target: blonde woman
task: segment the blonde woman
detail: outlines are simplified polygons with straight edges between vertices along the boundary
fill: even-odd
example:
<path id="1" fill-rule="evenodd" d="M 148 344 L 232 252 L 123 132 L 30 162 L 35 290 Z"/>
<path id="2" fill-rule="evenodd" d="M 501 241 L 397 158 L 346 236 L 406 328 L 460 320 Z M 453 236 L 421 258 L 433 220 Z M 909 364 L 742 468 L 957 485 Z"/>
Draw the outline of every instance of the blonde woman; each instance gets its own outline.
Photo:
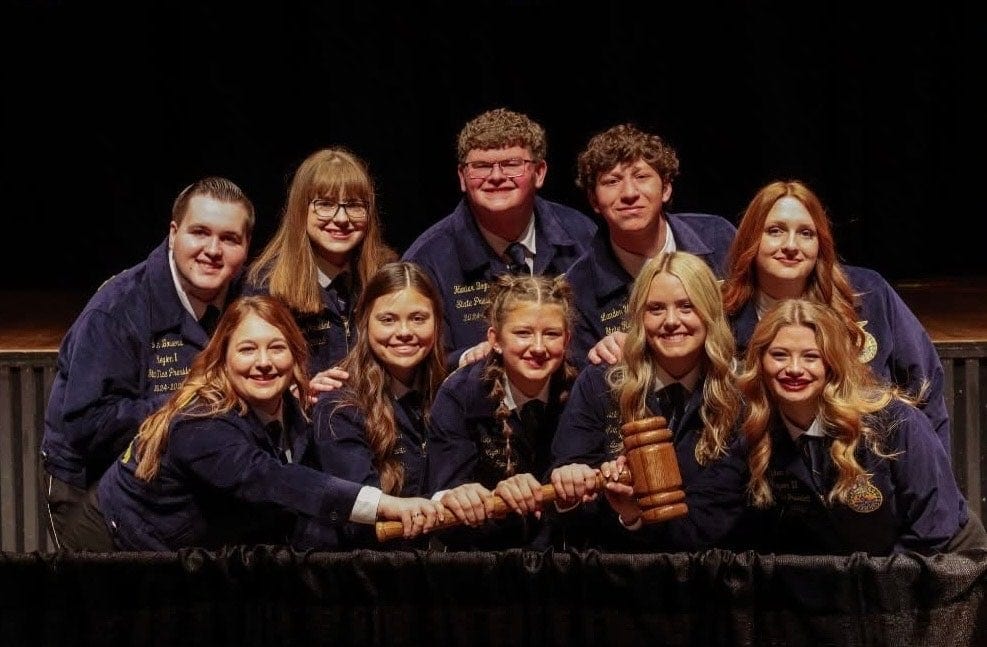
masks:
<path id="1" fill-rule="evenodd" d="M 945 451 L 931 432 L 931 424 L 910 398 L 879 380 L 859 358 L 859 349 L 847 335 L 845 320 L 836 310 L 814 301 L 789 298 L 764 313 L 754 329 L 738 384 L 748 405 L 740 427 L 749 444 L 750 493 L 753 506 L 762 512 L 760 549 L 773 552 L 843 554 L 861 551 L 878 555 L 910 551 L 926 554 L 987 546 L 983 525 L 970 511 L 957 486 Z"/>
<path id="2" fill-rule="evenodd" d="M 819 197 L 802 181 L 773 181 L 760 189 L 752 199 L 742 216 L 730 254 L 726 280 L 723 286 L 724 304 L 740 353 L 744 352 L 758 319 L 778 300 L 788 298 L 811 299 L 832 307 L 842 318 L 846 335 L 853 341 L 858 357 L 880 377 L 912 393 L 925 392 L 921 407 L 947 454 L 950 450 L 950 425 L 944 395 L 944 372 L 937 352 L 925 329 L 888 282 L 874 270 L 842 264 L 839 259 L 829 218 Z"/>
<path id="3" fill-rule="evenodd" d="M 551 463 L 550 448 L 562 408 L 577 373 L 566 361 L 571 332 L 572 296 L 568 282 L 562 277 L 501 275 L 488 291 L 491 300 L 487 310 L 487 339 L 492 351 L 486 358 L 456 370 L 440 388 L 432 414 L 428 488 L 461 521 L 475 530 L 443 534 L 448 546 L 478 549 L 502 549 L 526 546 L 543 549 L 550 540 L 550 527 L 541 520 L 542 502 L 538 491 Z M 504 520 L 488 523 L 493 512 L 489 502 L 491 493 L 500 496 L 515 514 Z"/>
<path id="4" fill-rule="evenodd" d="M 704 260 L 685 252 L 662 253 L 647 262 L 633 284 L 628 304 L 628 331 L 621 360 L 613 366 L 593 365 L 583 370 L 574 387 L 552 447 L 556 467 L 551 476 L 563 507 L 594 497 L 596 469 L 605 463 L 604 475 L 613 474 L 610 463 L 622 455 L 623 445 L 619 425 L 653 415 L 665 416 L 671 430 L 689 509 L 688 518 L 667 522 L 637 535 L 634 541 L 644 539 L 651 548 L 697 550 L 726 540 L 741 512 L 746 476 L 742 450 L 733 433 L 739 403 L 730 372 L 735 347 L 724 315 L 716 278 Z M 607 498 L 625 528 L 638 529 L 641 513 L 633 499 L 631 487 L 612 482 L 606 487 Z M 617 540 L 627 539 L 625 532 L 614 535 Z"/>

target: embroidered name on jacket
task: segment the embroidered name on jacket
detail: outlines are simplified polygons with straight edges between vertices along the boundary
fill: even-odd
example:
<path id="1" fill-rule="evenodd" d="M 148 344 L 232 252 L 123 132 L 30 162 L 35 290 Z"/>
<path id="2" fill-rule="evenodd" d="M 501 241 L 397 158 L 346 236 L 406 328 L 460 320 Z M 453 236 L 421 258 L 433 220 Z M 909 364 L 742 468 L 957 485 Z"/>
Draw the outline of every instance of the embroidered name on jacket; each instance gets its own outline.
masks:
<path id="1" fill-rule="evenodd" d="M 461 315 L 464 323 L 483 319 L 485 310 L 490 301 L 487 295 L 489 285 L 488 281 L 476 281 L 468 284 L 456 284 L 452 286 L 452 292 L 457 297 L 454 302 L 457 313 Z M 457 311 L 466 311 L 460 313 Z"/>
<path id="2" fill-rule="evenodd" d="M 331 340 L 330 331 L 336 326 L 326 314 L 311 314 L 300 316 L 298 319 L 299 327 L 302 331 L 307 343 L 310 348 L 329 344 Z"/>
<path id="3" fill-rule="evenodd" d="M 171 334 L 151 341 L 151 352 L 146 377 L 150 393 L 167 393 L 176 390 L 180 385 L 189 371 L 189 365 L 194 355 L 186 357 L 185 344 L 182 338 L 176 334 Z"/>
<path id="4" fill-rule="evenodd" d="M 625 295 L 618 304 L 611 307 L 600 312 L 600 322 L 606 335 L 616 332 L 626 332 L 628 325 L 626 319 L 627 296 Z"/>

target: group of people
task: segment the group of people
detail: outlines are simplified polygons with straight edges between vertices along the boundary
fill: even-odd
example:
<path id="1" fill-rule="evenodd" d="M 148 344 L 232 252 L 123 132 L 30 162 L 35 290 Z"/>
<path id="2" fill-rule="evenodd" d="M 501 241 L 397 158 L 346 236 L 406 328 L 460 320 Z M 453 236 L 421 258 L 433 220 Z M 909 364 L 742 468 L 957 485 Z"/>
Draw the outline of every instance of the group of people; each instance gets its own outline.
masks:
<path id="1" fill-rule="evenodd" d="M 950 435 L 939 356 L 918 320 L 878 272 L 841 263 L 823 204 L 803 181 L 774 181 L 758 190 L 735 226 L 719 215 L 666 212 L 680 168 L 676 151 L 659 136 L 624 123 L 594 135 L 578 157 L 578 178 L 595 218 L 537 195 L 548 172 L 544 128 L 522 113 L 496 108 L 471 119 L 459 134 L 457 170 L 463 197 L 453 212 L 424 231 L 402 255 L 386 244 L 368 166 L 343 147 L 316 150 L 293 175 L 277 232 L 246 267 L 255 215 L 249 198 L 230 180 L 209 176 L 184 189 L 174 203 L 168 237 L 145 261 L 108 280 L 94 295 L 63 340 L 45 420 L 40 472 L 57 546 L 79 550 L 160 550 L 265 542 L 321 551 L 358 548 L 694 550 L 713 548 L 813 554 L 944 552 L 987 546 L 987 534 L 957 486 L 950 463 Z M 654 522 L 632 472 L 622 426 L 657 416 L 672 447 L 686 512 Z M 382 541 L 374 523 L 397 522 L 402 539 Z"/>

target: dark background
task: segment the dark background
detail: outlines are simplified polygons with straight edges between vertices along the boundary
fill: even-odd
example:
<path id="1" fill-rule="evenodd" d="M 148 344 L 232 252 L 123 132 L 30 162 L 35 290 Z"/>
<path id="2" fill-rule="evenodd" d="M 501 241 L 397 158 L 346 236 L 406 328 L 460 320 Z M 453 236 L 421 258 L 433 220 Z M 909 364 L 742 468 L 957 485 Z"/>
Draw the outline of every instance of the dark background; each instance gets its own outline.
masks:
<path id="1" fill-rule="evenodd" d="M 455 137 L 465 121 L 486 109 L 503 106 L 528 113 L 547 129 L 549 174 L 542 196 L 588 209 L 574 182 L 575 157 L 593 133 L 625 120 L 660 133 L 678 149 L 683 166 L 671 209 L 719 213 L 735 223 L 755 190 L 772 179 L 798 177 L 808 182 L 828 205 L 844 261 L 876 268 L 892 280 L 987 275 L 983 214 L 987 29 L 973 3 L 784 2 L 652 2 L 584 3 L 517 1 L 351 3 L 5 2 L 2 8 L 5 248 L 0 267 L 0 288 L 93 290 L 106 277 L 143 259 L 166 233 L 171 201 L 181 188 L 206 173 L 228 176 L 244 188 L 259 208 L 253 255 L 272 234 L 291 175 L 300 160 L 320 146 L 344 144 L 368 161 L 378 185 L 387 239 L 401 251 L 426 227 L 451 211 L 460 195 L 455 173 Z"/>

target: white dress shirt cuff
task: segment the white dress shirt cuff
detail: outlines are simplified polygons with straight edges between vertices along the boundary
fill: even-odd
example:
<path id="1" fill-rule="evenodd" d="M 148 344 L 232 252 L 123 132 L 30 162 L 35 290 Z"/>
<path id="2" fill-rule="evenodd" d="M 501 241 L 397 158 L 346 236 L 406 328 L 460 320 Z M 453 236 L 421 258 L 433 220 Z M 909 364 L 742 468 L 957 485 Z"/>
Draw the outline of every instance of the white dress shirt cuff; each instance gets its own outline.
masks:
<path id="1" fill-rule="evenodd" d="M 640 516 L 633 524 L 627 524 L 622 517 L 618 513 L 618 519 L 620 523 L 623 527 L 629 531 L 637 531 L 643 526 L 643 522 Z"/>
<path id="2" fill-rule="evenodd" d="M 565 513 L 575 509 L 580 505 L 579 501 L 572 505 L 564 508 L 559 505 L 558 501 L 555 501 L 555 505 L 557 512 L 561 513 Z"/>
<path id="3" fill-rule="evenodd" d="M 351 522 L 363 524 L 373 524 L 377 519 L 377 511 L 382 494 L 381 489 L 371 486 L 362 487 L 354 504 L 350 517 Z"/>
<path id="4" fill-rule="evenodd" d="M 441 501 L 442 497 L 449 491 L 447 488 L 446 490 L 442 490 L 437 492 L 432 495 L 431 500 L 437 502 Z"/>

